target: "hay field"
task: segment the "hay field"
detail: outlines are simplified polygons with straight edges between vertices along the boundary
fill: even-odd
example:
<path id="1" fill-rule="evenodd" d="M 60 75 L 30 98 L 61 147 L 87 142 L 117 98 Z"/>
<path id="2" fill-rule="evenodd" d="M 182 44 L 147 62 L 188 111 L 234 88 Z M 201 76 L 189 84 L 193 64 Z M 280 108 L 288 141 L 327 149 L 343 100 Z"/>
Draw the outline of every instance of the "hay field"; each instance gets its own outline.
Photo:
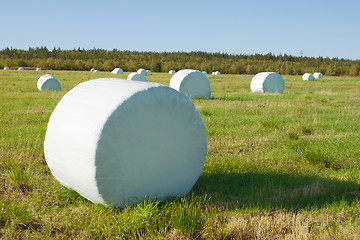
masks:
<path id="1" fill-rule="evenodd" d="M 170 199 L 165 202 L 142 202 L 135 206 L 122 209 L 113 209 L 89 202 L 75 192 L 61 186 L 52 176 L 45 162 L 43 151 L 43 143 L 48 120 L 53 110 L 63 95 L 80 82 L 92 79 L 116 76 L 108 72 L 99 73 L 67 71 L 0 71 L 0 239 L 217 239 L 360 239 L 360 78 L 350 77 L 327 77 L 314 81 L 303 81 L 301 76 L 285 76 L 285 90 L 283 94 L 254 94 L 250 92 L 251 75 L 208 75 L 212 89 L 212 100 L 193 100 L 207 127 L 208 141 L 208 152 L 203 173 L 188 197 L 181 199 Z M 52 74 L 62 83 L 62 92 L 38 91 L 36 84 L 39 77 L 47 72 Z M 165 73 L 154 73 L 147 77 L 149 81 L 168 85 L 172 75 Z M 126 78 L 128 73 L 116 77 Z"/>

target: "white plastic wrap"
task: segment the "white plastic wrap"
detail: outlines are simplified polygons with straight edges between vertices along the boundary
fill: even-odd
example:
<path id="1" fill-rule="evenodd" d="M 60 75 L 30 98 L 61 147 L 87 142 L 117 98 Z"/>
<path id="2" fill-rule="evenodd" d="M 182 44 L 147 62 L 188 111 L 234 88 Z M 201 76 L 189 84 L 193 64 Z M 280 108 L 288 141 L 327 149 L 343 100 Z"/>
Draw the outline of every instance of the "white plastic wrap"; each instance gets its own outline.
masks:
<path id="1" fill-rule="evenodd" d="M 319 72 L 316 72 L 312 75 L 316 78 L 323 78 L 323 74 Z"/>
<path id="2" fill-rule="evenodd" d="M 36 71 L 42 71 L 42 69 L 40 68 L 36 68 Z"/>
<path id="3" fill-rule="evenodd" d="M 137 73 L 139 74 L 143 74 L 141 75 L 145 76 L 147 75 L 147 71 L 145 69 L 139 68 L 141 69 L 138 69 Z"/>
<path id="4" fill-rule="evenodd" d="M 285 84 L 284 80 L 281 75 L 275 72 L 263 72 L 256 74 L 252 79 L 250 86 L 252 92 L 257 93 L 282 93 L 284 90 Z"/>
<path id="5" fill-rule="evenodd" d="M 169 86 L 185 94 L 191 98 L 206 98 L 210 99 L 211 95 L 211 91 L 210 82 L 206 75 L 201 72 L 202 71 L 188 69 L 184 69 L 179 71 L 172 76 Z"/>
<path id="6" fill-rule="evenodd" d="M 123 70 L 120 68 L 116 68 L 111 72 L 114 74 L 123 74 Z"/>
<path id="7" fill-rule="evenodd" d="M 203 74 L 207 74 L 207 72 L 205 71 L 203 71 Z"/>
<path id="8" fill-rule="evenodd" d="M 3 70 L 9 70 L 9 67 L 6 66 L 6 68 L 5 66 Z"/>
<path id="9" fill-rule="evenodd" d="M 90 71 L 92 72 L 96 69 L 93 68 L 91 68 Z"/>
<path id="10" fill-rule="evenodd" d="M 133 72 L 135 73 L 130 73 L 127 78 L 127 80 L 138 81 L 147 82 L 147 81 L 146 77 L 142 74 L 137 73 Z"/>
<path id="11" fill-rule="evenodd" d="M 18 70 L 20 70 L 20 71 L 25 69 L 23 67 L 19 67 Z"/>
<path id="12" fill-rule="evenodd" d="M 151 71 L 150 70 L 146 70 L 147 75 L 148 74 L 151 74 Z"/>
<path id="13" fill-rule="evenodd" d="M 45 74 L 38 79 L 37 86 L 40 91 L 45 90 L 54 90 L 58 91 L 61 90 L 61 85 L 60 83 L 53 75 L 49 74 Z"/>
<path id="14" fill-rule="evenodd" d="M 305 81 L 314 81 L 315 79 L 313 75 L 309 73 L 305 73 L 304 75 L 303 73 L 302 79 Z"/>
<path id="15" fill-rule="evenodd" d="M 169 74 L 175 74 L 177 72 L 175 70 L 171 70 L 170 69 Z"/>
<path id="16" fill-rule="evenodd" d="M 205 160 L 207 148 L 206 132 L 205 125 L 194 105 L 189 98 L 175 90 L 161 84 L 130 81 L 112 78 L 92 80 L 79 84 L 64 96 L 54 110 L 50 118 L 45 136 L 44 149 L 46 161 L 54 177 L 65 186 L 73 189 L 91 201 L 108 205 L 123 207 L 127 204 L 134 204 L 146 198 L 152 199 L 156 198 L 163 199 L 169 196 L 184 196 L 189 192 L 201 174 Z"/>

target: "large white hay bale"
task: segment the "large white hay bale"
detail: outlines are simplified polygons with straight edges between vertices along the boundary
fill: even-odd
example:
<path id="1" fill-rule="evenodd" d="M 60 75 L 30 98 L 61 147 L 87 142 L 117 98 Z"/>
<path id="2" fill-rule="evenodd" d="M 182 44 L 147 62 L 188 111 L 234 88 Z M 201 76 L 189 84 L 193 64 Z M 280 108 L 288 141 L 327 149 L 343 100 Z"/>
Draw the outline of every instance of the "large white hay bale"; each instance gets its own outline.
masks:
<path id="1" fill-rule="evenodd" d="M 305 73 L 304 75 L 303 73 L 302 79 L 306 81 L 314 81 L 315 80 L 314 76 L 310 73 Z"/>
<path id="2" fill-rule="evenodd" d="M 123 70 L 120 68 L 116 68 L 111 72 L 114 74 L 123 74 Z"/>
<path id="3" fill-rule="evenodd" d="M 185 94 L 191 98 L 206 98 L 210 99 L 211 95 L 211 91 L 210 82 L 206 75 L 201 72 L 202 71 L 187 69 L 183 69 L 174 74 L 170 80 L 169 86 Z"/>
<path id="4" fill-rule="evenodd" d="M 134 73 L 130 73 L 127 78 L 127 80 L 138 81 L 147 82 L 147 80 L 145 76 L 141 74 L 133 72 Z"/>
<path id="5" fill-rule="evenodd" d="M 252 79 L 250 87 L 252 92 L 257 93 L 255 92 L 262 93 L 282 93 L 284 89 L 285 82 L 281 75 L 275 72 L 262 72 L 257 74 L 252 78 Z"/>
<path id="6" fill-rule="evenodd" d="M 101 71 L 97 70 L 93 70 L 93 72 L 94 72 L 96 73 Z"/>
<path id="7" fill-rule="evenodd" d="M 19 67 L 18 70 L 21 71 L 25 69 L 23 67 Z"/>
<path id="8" fill-rule="evenodd" d="M 175 74 L 177 72 L 175 70 L 171 70 L 170 69 L 169 74 Z"/>
<path id="9" fill-rule="evenodd" d="M 44 145 L 44 149 L 46 161 L 54 177 L 65 186 L 71 188 L 79 193 L 90 201 L 119 207 L 123 207 L 127 204 L 134 204 L 146 198 L 156 198 L 163 199 L 169 196 L 176 196 L 180 197 L 188 194 L 200 175 L 205 161 L 207 146 L 205 125 L 194 105 L 188 97 L 166 86 L 155 83 L 148 83 L 111 78 L 92 80 L 79 84 L 65 95 L 56 107 L 51 116 L 47 128 Z"/>
<path id="10" fill-rule="evenodd" d="M 148 74 L 151 74 L 151 71 L 150 70 L 146 70 L 147 75 Z"/>
<path id="11" fill-rule="evenodd" d="M 138 69 L 137 73 L 140 74 L 142 74 L 144 76 L 148 75 L 147 74 L 146 70 L 141 68 L 139 69 Z"/>
<path id="12" fill-rule="evenodd" d="M 318 72 L 316 72 L 312 75 L 316 78 L 323 78 L 323 74 Z"/>
<path id="13" fill-rule="evenodd" d="M 40 68 L 36 68 L 36 71 L 42 71 L 42 69 Z"/>
<path id="14" fill-rule="evenodd" d="M 210 73 L 213 75 L 215 75 L 215 72 Z"/>
<path id="15" fill-rule="evenodd" d="M 6 66 L 6 68 L 5 66 L 3 70 L 9 70 L 9 67 Z"/>
<path id="16" fill-rule="evenodd" d="M 61 85 L 60 83 L 53 75 L 49 74 L 45 74 L 38 79 L 37 86 L 40 91 L 45 90 L 53 90 L 57 91 L 61 90 Z"/>
<path id="17" fill-rule="evenodd" d="M 214 75 L 220 75 L 221 74 L 220 71 L 216 71 Z"/>
<path id="18" fill-rule="evenodd" d="M 92 68 L 91 67 L 90 72 L 92 72 L 96 69 Z"/>
<path id="19" fill-rule="evenodd" d="M 201 72 L 206 75 L 208 73 L 205 71 Z"/>

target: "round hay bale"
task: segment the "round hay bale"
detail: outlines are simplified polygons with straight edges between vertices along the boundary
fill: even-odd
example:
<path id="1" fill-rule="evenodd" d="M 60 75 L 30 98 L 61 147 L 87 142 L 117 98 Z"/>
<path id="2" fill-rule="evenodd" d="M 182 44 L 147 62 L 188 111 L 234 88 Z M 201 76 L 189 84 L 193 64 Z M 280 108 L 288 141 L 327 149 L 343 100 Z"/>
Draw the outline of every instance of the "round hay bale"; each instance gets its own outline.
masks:
<path id="1" fill-rule="evenodd" d="M 147 74 L 146 70 L 141 68 L 139 69 L 138 69 L 137 73 L 140 74 L 142 74 L 144 76 L 148 75 Z"/>
<path id="2" fill-rule="evenodd" d="M 6 68 L 5 66 L 3 70 L 9 70 L 9 67 L 6 66 Z"/>
<path id="3" fill-rule="evenodd" d="M 210 73 L 213 75 L 215 75 L 215 72 Z"/>
<path id="4" fill-rule="evenodd" d="M 60 83 L 53 75 L 49 74 L 45 74 L 38 79 L 37 86 L 40 91 L 45 90 L 53 90 L 57 91 L 61 90 L 61 85 Z"/>
<path id="5" fill-rule="evenodd" d="M 96 73 L 101 71 L 97 70 L 93 70 L 93 72 L 94 72 Z"/>
<path id="6" fill-rule="evenodd" d="M 93 68 L 91 68 L 90 71 L 92 72 L 96 69 Z"/>
<path id="7" fill-rule="evenodd" d="M 172 76 L 169 86 L 185 94 L 191 98 L 206 98 L 210 99 L 211 95 L 211 91 L 210 82 L 206 75 L 201 72 L 202 71 L 188 69 L 184 69 L 179 71 Z"/>
<path id="8" fill-rule="evenodd" d="M 36 71 L 42 71 L 42 69 L 40 68 L 36 68 Z"/>
<path id="9" fill-rule="evenodd" d="M 214 75 L 219 75 L 222 74 L 218 71 L 216 71 Z"/>
<path id="10" fill-rule="evenodd" d="M 205 71 L 201 72 L 206 75 L 208 73 Z"/>
<path id="11" fill-rule="evenodd" d="M 116 68 L 111 72 L 114 74 L 123 74 L 123 70 L 120 68 Z"/>
<path id="12" fill-rule="evenodd" d="M 127 80 L 138 81 L 147 82 L 147 81 L 146 77 L 142 74 L 137 73 L 133 72 L 134 73 L 130 73 L 127 78 Z"/>
<path id="13" fill-rule="evenodd" d="M 323 74 L 318 72 L 316 72 L 313 74 L 314 78 L 323 78 Z"/>
<path id="14" fill-rule="evenodd" d="M 18 70 L 21 71 L 25 69 L 23 67 L 19 67 Z"/>
<path id="15" fill-rule="evenodd" d="M 146 70 L 147 75 L 148 74 L 151 74 L 151 71 L 150 70 Z"/>
<path id="16" fill-rule="evenodd" d="M 302 77 L 303 80 L 308 81 L 314 81 L 315 79 L 313 75 L 309 73 L 305 73 Z"/>
<path id="17" fill-rule="evenodd" d="M 175 70 L 171 70 L 170 69 L 169 74 L 175 74 L 177 72 Z"/>
<path id="18" fill-rule="evenodd" d="M 257 74 L 252 78 L 252 79 L 250 87 L 252 92 L 257 93 L 282 93 L 284 89 L 284 80 L 281 75 L 275 72 L 262 72 Z"/>
<path id="19" fill-rule="evenodd" d="M 76 191 L 83 196 L 93 202 L 119 207 L 123 207 L 129 204 L 135 204 L 145 199 L 163 199 L 169 196 L 175 196 L 179 197 L 187 195 L 201 174 L 205 160 L 207 148 L 206 131 L 205 125 L 194 105 L 187 96 L 161 84 L 130 81 L 115 78 L 93 80 L 81 83 L 75 87 L 62 98 L 51 115 L 47 128 L 44 145 L 44 150 L 46 161 L 54 177 L 63 185 Z"/>

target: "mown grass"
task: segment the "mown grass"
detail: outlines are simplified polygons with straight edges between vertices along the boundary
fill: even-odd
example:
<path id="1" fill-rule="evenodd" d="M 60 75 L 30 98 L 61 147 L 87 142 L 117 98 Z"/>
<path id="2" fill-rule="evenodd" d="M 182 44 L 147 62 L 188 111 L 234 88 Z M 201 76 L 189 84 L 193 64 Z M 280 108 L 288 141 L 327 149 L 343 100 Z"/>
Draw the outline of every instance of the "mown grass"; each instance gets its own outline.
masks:
<path id="1" fill-rule="evenodd" d="M 203 173 L 190 194 L 182 199 L 169 199 L 163 202 L 153 201 L 144 201 L 124 209 L 114 209 L 91 203 L 73 191 L 62 187 L 52 176 L 44 160 L 43 145 L 47 123 L 52 111 L 63 95 L 80 82 L 100 77 L 115 77 L 110 73 L 98 73 L 66 71 L 0 71 L 0 209 L 0 238 L 9 239 L 215 239 L 360 239 L 360 171 L 359 129 L 360 99 L 360 79 L 349 77 L 332 77 L 310 82 L 302 81 L 300 76 L 284 76 L 286 86 L 283 94 L 252 94 L 249 87 L 252 76 L 242 75 L 227 75 L 209 76 L 213 92 L 210 100 L 199 99 L 193 101 L 205 121 L 208 137 L 208 152 Z M 51 73 L 61 81 L 63 89 L 59 92 L 37 91 L 36 81 L 44 73 Z M 148 77 L 149 81 L 168 84 L 171 74 L 153 74 Z"/>

